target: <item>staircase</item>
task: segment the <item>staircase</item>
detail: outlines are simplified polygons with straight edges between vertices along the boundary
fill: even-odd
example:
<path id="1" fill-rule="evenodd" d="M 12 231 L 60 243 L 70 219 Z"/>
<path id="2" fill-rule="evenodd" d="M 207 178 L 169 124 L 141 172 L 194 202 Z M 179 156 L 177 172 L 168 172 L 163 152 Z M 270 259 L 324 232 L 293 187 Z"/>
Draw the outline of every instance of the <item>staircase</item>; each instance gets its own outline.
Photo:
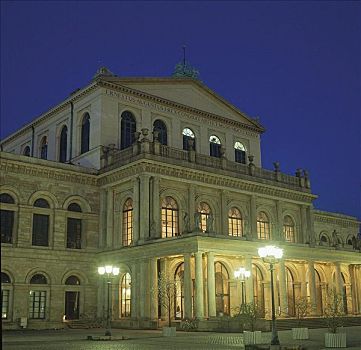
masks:
<path id="1" fill-rule="evenodd" d="M 100 325 L 94 321 L 86 320 L 74 320 L 70 321 L 67 321 L 66 323 L 69 329 L 86 329 L 95 328 L 99 328 L 102 326 Z"/>
<path id="2" fill-rule="evenodd" d="M 277 330 L 287 330 L 299 327 L 303 327 L 311 329 L 318 328 L 327 328 L 326 324 L 323 318 L 322 317 L 318 318 L 305 318 L 300 321 L 297 319 L 292 318 L 286 319 L 277 319 Z M 343 317 L 343 327 L 357 326 L 361 326 L 361 316 L 357 316 L 353 317 Z M 270 322 L 270 328 L 271 326 L 271 320 Z"/>

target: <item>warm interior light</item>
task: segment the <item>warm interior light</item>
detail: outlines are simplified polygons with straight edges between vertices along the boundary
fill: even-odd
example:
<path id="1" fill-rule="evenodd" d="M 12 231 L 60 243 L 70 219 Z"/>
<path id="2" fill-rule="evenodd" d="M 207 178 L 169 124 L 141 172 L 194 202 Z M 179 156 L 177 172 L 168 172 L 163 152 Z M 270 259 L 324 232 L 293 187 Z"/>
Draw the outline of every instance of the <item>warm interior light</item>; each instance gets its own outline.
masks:
<path id="1" fill-rule="evenodd" d="M 113 268 L 112 265 L 106 265 L 105 267 L 105 271 L 108 275 L 109 274 L 111 273 Z"/>
<path id="2" fill-rule="evenodd" d="M 98 272 L 101 276 L 102 275 L 105 273 L 105 267 L 101 266 L 103 267 L 98 267 Z"/>

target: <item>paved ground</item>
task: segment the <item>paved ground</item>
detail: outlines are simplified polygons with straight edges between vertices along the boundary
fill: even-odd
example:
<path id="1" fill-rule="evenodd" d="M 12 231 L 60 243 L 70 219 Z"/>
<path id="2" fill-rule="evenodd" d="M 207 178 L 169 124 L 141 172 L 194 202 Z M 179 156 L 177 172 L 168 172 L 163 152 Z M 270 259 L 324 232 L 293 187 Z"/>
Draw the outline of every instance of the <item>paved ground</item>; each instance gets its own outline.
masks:
<path id="1" fill-rule="evenodd" d="M 202 349 L 206 350 L 219 349 L 243 349 L 243 343 L 242 334 L 234 333 L 192 332 L 177 332 L 177 336 L 172 338 L 166 338 L 162 336 L 160 331 L 127 330 L 113 329 L 113 339 L 110 341 L 103 340 L 97 341 L 86 340 L 87 336 L 99 337 L 103 337 L 104 331 L 100 329 L 80 330 L 69 329 L 65 330 L 51 330 L 35 331 L 31 330 L 13 331 L 3 331 L 2 348 L 6 350 L 101 350 L 111 350 L 115 349 L 120 350 L 159 350 Z M 286 346 L 288 347 L 300 345 L 305 349 L 310 350 L 319 350 L 324 349 L 324 334 L 327 329 L 310 329 L 310 340 L 300 341 L 292 340 L 291 331 L 279 331 L 279 337 L 282 347 Z M 347 339 L 348 349 L 357 350 L 361 350 L 361 326 L 344 328 L 342 331 L 347 333 Z M 264 333 L 264 342 L 267 344 L 270 338 L 270 333 Z M 122 336 L 127 338 L 121 341 Z"/>

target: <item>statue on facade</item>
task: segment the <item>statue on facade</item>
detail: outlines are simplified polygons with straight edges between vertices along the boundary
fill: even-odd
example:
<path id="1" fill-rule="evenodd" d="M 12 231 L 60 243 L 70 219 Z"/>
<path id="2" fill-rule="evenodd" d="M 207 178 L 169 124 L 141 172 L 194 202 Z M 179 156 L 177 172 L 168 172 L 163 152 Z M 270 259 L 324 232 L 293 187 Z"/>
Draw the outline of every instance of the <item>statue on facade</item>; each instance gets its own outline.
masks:
<path id="1" fill-rule="evenodd" d="M 190 220 L 189 216 L 187 212 L 185 212 L 183 218 L 183 233 L 189 233 L 190 231 Z"/>
<path id="2" fill-rule="evenodd" d="M 207 216 L 206 223 L 206 232 L 213 232 L 213 226 L 214 218 L 212 213 L 211 213 Z"/>
<path id="3" fill-rule="evenodd" d="M 194 220 L 195 230 L 193 231 L 198 232 L 200 231 L 200 214 L 197 210 L 194 214 Z"/>
<path id="4" fill-rule="evenodd" d="M 332 245 L 333 247 L 337 247 L 339 245 L 339 241 L 338 239 L 336 230 L 335 229 L 332 233 Z"/>

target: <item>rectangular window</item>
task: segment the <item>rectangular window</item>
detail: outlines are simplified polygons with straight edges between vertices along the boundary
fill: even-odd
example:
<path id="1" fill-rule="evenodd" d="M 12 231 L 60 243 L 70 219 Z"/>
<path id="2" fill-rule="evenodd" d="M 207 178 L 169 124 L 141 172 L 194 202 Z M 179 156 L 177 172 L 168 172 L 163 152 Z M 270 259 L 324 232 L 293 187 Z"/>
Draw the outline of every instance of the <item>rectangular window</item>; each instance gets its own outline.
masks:
<path id="1" fill-rule="evenodd" d="M 46 291 L 30 291 L 29 302 L 29 318 L 34 319 L 44 319 L 45 317 L 46 305 Z"/>
<path id="2" fill-rule="evenodd" d="M 270 236 L 269 223 L 260 221 L 257 221 L 257 226 L 258 238 L 261 239 L 270 239 Z"/>
<path id="3" fill-rule="evenodd" d="M 9 315 L 9 301 L 10 291 L 8 290 L 2 290 L 1 292 L 1 296 L 2 314 L 2 319 L 8 319 Z"/>
<path id="4" fill-rule="evenodd" d="M 1 243 L 12 243 L 13 230 L 14 218 L 14 213 L 13 211 L 5 210 L 1 210 L 0 213 L 0 223 L 1 239 Z"/>
<path id="5" fill-rule="evenodd" d="M 49 221 L 49 217 L 48 215 L 38 214 L 34 214 L 33 217 L 33 228 L 32 241 L 32 245 L 37 246 L 48 246 L 48 241 Z"/>
<path id="6" fill-rule="evenodd" d="M 68 218 L 67 225 L 67 248 L 77 249 L 81 249 L 81 219 L 72 218 Z"/>

